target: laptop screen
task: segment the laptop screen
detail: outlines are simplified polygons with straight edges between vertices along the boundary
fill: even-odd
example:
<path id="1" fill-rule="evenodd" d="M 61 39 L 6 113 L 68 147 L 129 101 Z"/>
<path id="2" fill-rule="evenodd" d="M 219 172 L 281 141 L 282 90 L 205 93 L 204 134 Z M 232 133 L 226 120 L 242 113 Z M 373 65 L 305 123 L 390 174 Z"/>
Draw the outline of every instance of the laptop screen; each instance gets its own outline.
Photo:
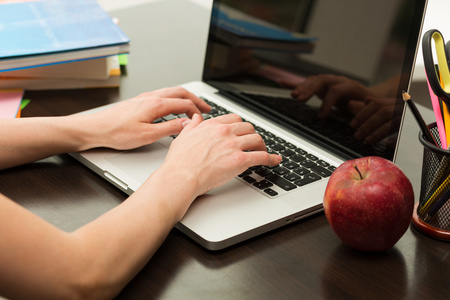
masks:
<path id="1" fill-rule="evenodd" d="M 219 93 L 287 128 L 294 133 L 310 139 L 321 147 L 331 150 L 346 159 L 372 155 L 378 155 L 393 161 L 404 109 L 401 93 L 408 88 L 419 38 L 426 0 L 277 0 L 223 0 L 214 1 L 204 69 L 203 80 L 219 89 Z"/>

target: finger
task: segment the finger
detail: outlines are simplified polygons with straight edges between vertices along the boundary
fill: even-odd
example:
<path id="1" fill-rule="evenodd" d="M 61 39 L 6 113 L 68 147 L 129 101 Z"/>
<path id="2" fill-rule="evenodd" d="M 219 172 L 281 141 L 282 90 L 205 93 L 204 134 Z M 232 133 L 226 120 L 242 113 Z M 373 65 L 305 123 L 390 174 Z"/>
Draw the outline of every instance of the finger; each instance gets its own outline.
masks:
<path id="1" fill-rule="evenodd" d="M 154 136 L 160 137 L 157 139 L 167 136 L 174 135 L 178 135 L 182 130 L 185 127 L 183 123 L 184 123 L 189 120 L 184 118 L 178 118 L 180 119 L 176 119 L 159 123 L 152 124 L 152 132 L 156 135 Z"/>
<path id="2" fill-rule="evenodd" d="M 201 114 L 201 112 L 198 108 L 192 101 L 184 99 L 176 98 L 159 98 L 157 99 L 147 99 L 148 103 L 147 108 L 149 113 L 156 114 L 155 119 L 161 117 L 166 116 L 170 114 L 186 114 L 190 119 L 195 114 Z"/>
<path id="3" fill-rule="evenodd" d="M 214 120 L 219 122 L 223 124 L 227 124 L 239 122 L 242 122 L 242 120 L 238 115 L 234 114 L 225 114 L 227 115 L 222 115 L 214 118 L 210 120 Z"/>
<path id="4" fill-rule="evenodd" d="M 241 146 L 240 147 L 241 150 L 246 151 L 266 151 L 266 146 L 262 138 L 259 134 L 254 133 L 252 134 L 248 134 L 244 136 L 239 137 Z"/>
<path id="5" fill-rule="evenodd" d="M 203 99 L 185 90 L 186 94 L 182 96 L 182 98 L 191 100 L 197 107 L 201 112 L 206 113 L 211 111 L 211 106 L 206 103 Z"/>
<path id="6" fill-rule="evenodd" d="M 178 86 L 174 87 L 162 89 L 158 91 L 161 98 L 177 98 L 186 99 L 192 101 L 197 107 L 201 112 L 208 112 L 212 109 L 211 108 L 204 100 L 198 97 L 192 93 L 181 87 Z"/>
<path id="7" fill-rule="evenodd" d="M 262 165 L 267 166 L 275 166 L 281 163 L 282 158 L 280 155 L 276 154 L 270 154 L 266 151 L 252 151 L 250 152 L 245 152 L 244 154 L 249 164 L 249 167 L 252 166 Z"/>
<path id="8" fill-rule="evenodd" d="M 191 130 L 191 129 L 196 127 L 197 126 L 203 121 L 203 117 L 199 114 L 194 114 L 191 119 L 190 121 L 185 119 L 184 120 L 182 123 L 183 129 L 184 130 Z"/>
<path id="9" fill-rule="evenodd" d="M 235 135 L 240 136 L 255 133 L 255 129 L 254 129 L 253 125 L 248 122 L 238 122 L 231 124 L 232 126 L 232 131 Z"/>

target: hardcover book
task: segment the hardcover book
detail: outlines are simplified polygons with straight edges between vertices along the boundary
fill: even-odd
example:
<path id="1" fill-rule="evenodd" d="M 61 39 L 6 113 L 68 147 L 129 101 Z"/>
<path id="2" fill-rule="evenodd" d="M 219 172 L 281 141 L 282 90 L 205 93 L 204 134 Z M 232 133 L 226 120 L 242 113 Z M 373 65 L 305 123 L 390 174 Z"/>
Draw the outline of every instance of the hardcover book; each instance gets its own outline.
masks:
<path id="1" fill-rule="evenodd" d="M 47 65 L 57 63 L 109 56 L 129 52 L 129 39 L 112 19 L 99 5 L 95 0 L 79 0 L 75 1 L 63 0 L 37 0 L 33 1 L 0 3 L 0 72 Z"/>

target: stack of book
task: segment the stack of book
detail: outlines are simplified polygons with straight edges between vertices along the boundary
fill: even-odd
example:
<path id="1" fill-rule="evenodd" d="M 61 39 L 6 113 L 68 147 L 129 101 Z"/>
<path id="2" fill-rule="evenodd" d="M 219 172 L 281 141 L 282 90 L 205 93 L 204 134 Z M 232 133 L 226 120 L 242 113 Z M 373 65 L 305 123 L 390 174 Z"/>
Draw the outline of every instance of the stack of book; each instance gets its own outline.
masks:
<path id="1" fill-rule="evenodd" d="M 19 88 L 32 90 L 47 89 L 89 88 L 104 87 L 118 87 L 120 83 L 119 55 L 129 51 L 129 40 L 114 21 L 99 5 L 95 0 L 79 0 L 75 1 L 59 0 L 33 0 L 31 1 L 0 1 L 0 89 L 8 89 Z"/>

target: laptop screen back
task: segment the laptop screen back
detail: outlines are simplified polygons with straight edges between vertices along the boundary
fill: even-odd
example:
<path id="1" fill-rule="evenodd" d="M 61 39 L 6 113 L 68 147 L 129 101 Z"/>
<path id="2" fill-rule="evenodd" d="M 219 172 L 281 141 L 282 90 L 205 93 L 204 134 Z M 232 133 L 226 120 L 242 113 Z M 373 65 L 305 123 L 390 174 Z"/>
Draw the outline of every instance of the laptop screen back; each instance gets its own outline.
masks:
<path id="1" fill-rule="evenodd" d="M 426 0 L 278 0 L 224 0 L 214 1 L 203 77 L 204 81 L 216 87 L 226 96 L 298 134 L 312 140 L 321 147 L 331 150 L 346 159 L 372 155 L 378 155 L 393 161 L 404 108 L 404 103 L 401 97 L 402 90 L 407 90 L 414 62 Z M 280 98 L 275 91 L 282 88 L 286 97 Z"/>

